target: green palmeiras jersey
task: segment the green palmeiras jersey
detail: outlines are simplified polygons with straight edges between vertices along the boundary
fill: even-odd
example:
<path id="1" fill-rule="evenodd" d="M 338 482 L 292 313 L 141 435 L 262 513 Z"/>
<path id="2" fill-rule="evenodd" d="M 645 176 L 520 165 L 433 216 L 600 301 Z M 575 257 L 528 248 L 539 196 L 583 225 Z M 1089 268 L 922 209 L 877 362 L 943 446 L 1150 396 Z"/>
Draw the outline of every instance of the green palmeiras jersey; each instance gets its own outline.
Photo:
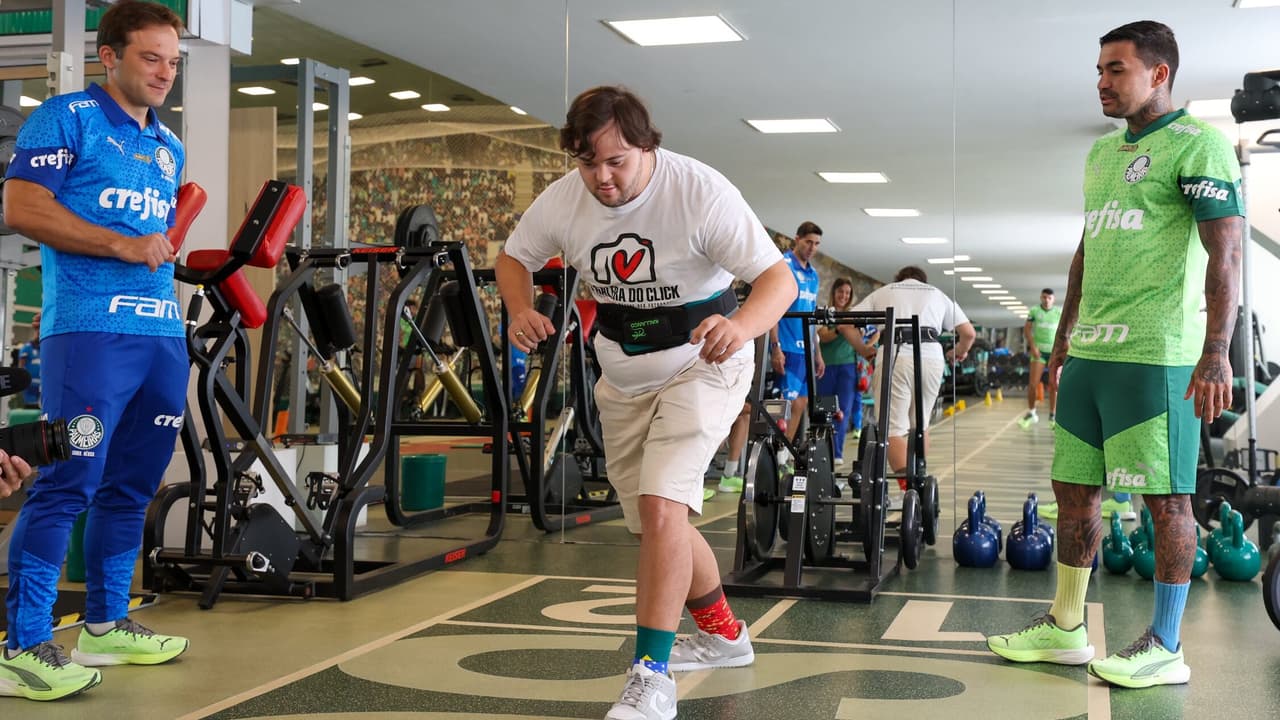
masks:
<path id="1" fill-rule="evenodd" d="M 1034 342 L 1040 352 L 1050 352 L 1055 338 L 1061 314 L 1061 307 L 1056 305 L 1046 311 L 1041 305 L 1037 305 L 1028 312 L 1028 322 L 1032 324 L 1032 334 Z"/>
<path id="2" fill-rule="evenodd" d="M 1071 335 L 1069 355 L 1088 359 L 1172 366 L 1196 364 L 1201 354 L 1206 320 L 1201 310 L 1208 256 L 1199 239 L 1197 222 L 1244 214 L 1240 186 L 1240 170 L 1233 147 L 1221 132 L 1180 110 L 1164 116 L 1136 135 L 1120 129 L 1097 140 L 1089 154 L 1085 171 L 1084 268 L 1078 320 Z"/>

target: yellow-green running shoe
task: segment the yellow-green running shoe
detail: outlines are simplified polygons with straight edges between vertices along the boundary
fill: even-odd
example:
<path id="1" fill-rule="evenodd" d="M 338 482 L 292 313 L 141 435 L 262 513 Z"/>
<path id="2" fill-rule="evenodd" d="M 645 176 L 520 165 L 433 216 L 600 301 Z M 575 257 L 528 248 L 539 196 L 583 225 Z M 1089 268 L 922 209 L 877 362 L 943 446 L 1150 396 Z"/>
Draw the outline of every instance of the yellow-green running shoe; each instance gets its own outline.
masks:
<path id="1" fill-rule="evenodd" d="M 1136 520 L 1137 516 L 1130 501 L 1120 502 L 1112 498 L 1107 498 L 1101 502 L 1101 517 L 1104 519 L 1109 519 L 1113 513 L 1119 513 L 1120 520 Z"/>
<path id="2" fill-rule="evenodd" d="M 741 493 L 743 489 L 743 478 L 739 476 L 723 476 L 718 486 L 719 491 L 723 493 Z"/>
<path id="3" fill-rule="evenodd" d="M 703 498 L 704 502 L 709 501 L 716 496 L 717 492 L 715 488 L 704 487 Z"/>
<path id="4" fill-rule="evenodd" d="M 1047 662 L 1068 665 L 1079 665 L 1090 661 L 1094 655 L 1094 648 L 1088 644 L 1087 632 L 1083 623 L 1072 630 L 1065 630 L 1058 627 L 1052 615 L 1045 613 L 1035 619 L 1022 630 L 1012 634 L 989 636 L 987 640 L 989 649 L 1003 658 L 1016 662 Z"/>
<path id="5" fill-rule="evenodd" d="M 102 635 L 93 635 L 86 626 L 80 634 L 77 647 L 72 653 L 72 659 L 80 664 L 91 667 L 128 664 L 151 665 L 164 663 L 180 655 L 188 648 L 189 642 L 186 638 L 158 634 L 128 618 L 116 620 L 116 627 Z"/>
<path id="6" fill-rule="evenodd" d="M 1149 627 L 1140 638 L 1128 647 L 1102 660 L 1089 663 L 1088 673 L 1113 685 L 1129 688 L 1144 688 L 1160 685 L 1188 683 L 1191 669 L 1185 664 L 1181 646 L 1176 652 L 1171 652 L 1162 644 Z"/>
<path id="7" fill-rule="evenodd" d="M 98 685 L 102 679 L 100 671 L 82 666 L 68 659 L 59 645 L 47 640 L 9 659 L 4 651 L 0 649 L 0 695 L 22 697 L 39 701 L 49 701 L 72 696 Z"/>
<path id="8" fill-rule="evenodd" d="M 1056 502 L 1039 504 L 1037 508 L 1037 513 L 1039 518 L 1047 520 L 1056 520 L 1058 516 L 1058 503 Z"/>

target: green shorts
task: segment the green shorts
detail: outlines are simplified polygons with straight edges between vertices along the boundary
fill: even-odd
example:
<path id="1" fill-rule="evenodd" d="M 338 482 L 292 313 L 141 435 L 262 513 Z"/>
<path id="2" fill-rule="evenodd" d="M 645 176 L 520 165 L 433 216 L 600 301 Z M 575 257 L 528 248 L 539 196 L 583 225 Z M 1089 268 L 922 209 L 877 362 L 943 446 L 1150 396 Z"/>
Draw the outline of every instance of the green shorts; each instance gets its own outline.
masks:
<path id="1" fill-rule="evenodd" d="M 1165 366 L 1099 361 L 1070 357 L 1062 370 L 1058 397 L 1052 478 L 1061 482 L 1099 486 L 1104 484 L 1113 491 L 1143 494 L 1194 494 L 1201 422 L 1195 416 L 1192 402 L 1183 398 L 1194 368 L 1190 366 Z"/>
<path id="2" fill-rule="evenodd" d="M 1040 358 L 1040 363 L 1047 365 L 1051 357 L 1051 352 L 1043 351 L 1039 352 Z"/>

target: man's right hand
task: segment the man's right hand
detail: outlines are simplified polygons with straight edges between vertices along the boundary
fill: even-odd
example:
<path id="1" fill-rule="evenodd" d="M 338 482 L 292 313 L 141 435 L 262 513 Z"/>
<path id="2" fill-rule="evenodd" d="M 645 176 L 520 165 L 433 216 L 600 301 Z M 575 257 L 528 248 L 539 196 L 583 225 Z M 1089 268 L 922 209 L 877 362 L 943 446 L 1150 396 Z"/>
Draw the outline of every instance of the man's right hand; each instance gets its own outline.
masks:
<path id="1" fill-rule="evenodd" d="M 526 353 L 530 353 L 540 343 L 544 341 L 555 332 L 555 327 L 551 320 L 541 313 L 534 307 L 530 306 L 509 318 L 508 329 L 508 340 L 516 347 Z"/>
<path id="2" fill-rule="evenodd" d="M 1065 343 L 1055 343 L 1049 361 L 1047 368 L 1049 385 L 1050 391 L 1056 394 L 1058 391 L 1058 385 L 1061 372 L 1068 355 L 1069 346 Z"/>
<path id="3" fill-rule="evenodd" d="M 177 257 L 173 251 L 172 244 L 164 234 L 158 233 L 153 233 L 145 236 L 131 238 L 122 236 L 121 241 L 117 243 L 115 250 L 116 257 L 125 262 L 144 264 L 153 272 L 167 262 L 176 261 Z"/>

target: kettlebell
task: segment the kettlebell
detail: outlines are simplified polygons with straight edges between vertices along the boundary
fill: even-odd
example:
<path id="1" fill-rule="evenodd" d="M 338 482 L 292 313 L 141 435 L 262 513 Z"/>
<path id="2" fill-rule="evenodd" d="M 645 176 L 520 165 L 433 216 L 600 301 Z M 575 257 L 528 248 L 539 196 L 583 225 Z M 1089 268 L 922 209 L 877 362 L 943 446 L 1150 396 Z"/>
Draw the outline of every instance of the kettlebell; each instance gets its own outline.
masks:
<path id="1" fill-rule="evenodd" d="M 953 553 L 959 565 L 966 567 L 977 567 L 986 568 L 994 566 L 998 560 L 999 554 L 995 535 L 991 528 L 982 521 L 982 511 L 983 501 L 976 495 L 968 501 L 968 518 L 953 534 Z"/>
<path id="2" fill-rule="evenodd" d="M 1210 563 L 1208 554 L 1205 549 L 1201 546 L 1201 537 L 1199 525 L 1196 525 L 1196 544 L 1195 557 L 1191 574 L 1191 578 L 1198 578 L 1204 575 L 1208 570 Z"/>
<path id="3" fill-rule="evenodd" d="M 1101 551 L 1104 565 L 1109 572 L 1115 574 L 1126 574 L 1133 565 L 1134 550 L 1129 539 L 1124 534 L 1118 514 L 1113 514 L 1111 518 L 1111 526 L 1109 535 L 1103 539 Z"/>
<path id="4" fill-rule="evenodd" d="M 985 493 L 979 489 L 975 494 L 979 499 L 981 521 L 989 527 L 993 532 L 996 538 L 998 552 L 1003 552 L 1004 541 L 1004 537 L 1002 525 L 998 520 L 986 513 L 986 504 Z"/>
<path id="5" fill-rule="evenodd" d="M 1251 581 L 1261 569 L 1261 554 L 1256 544 L 1244 536 L 1244 524 L 1242 515 L 1237 511 L 1232 511 L 1230 519 L 1230 540 L 1224 539 L 1214 556 L 1214 567 L 1220 577 L 1226 580 L 1244 582 Z"/>
<path id="6" fill-rule="evenodd" d="M 1130 543 L 1136 553 L 1140 545 L 1149 543 L 1154 538 L 1153 523 L 1152 517 L 1148 508 L 1144 505 L 1141 510 L 1141 516 L 1139 525 L 1130 533 L 1129 537 Z"/>
<path id="7" fill-rule="evenodd" d="M 1224 500 L 1220 505 L 1218 516 L 1219 526 L 1210 532 L 1205 544 L 1205 549 L 1211 562 L 1216 562 L 1217 552 L 1228 542 L 1230 535 L 1230 521 L 1231 515 L 1234 511 L 1229 503 Z"/>
<path id="8" fill-rule="evenodd" d="M 1033 493 L 1024 503 L 1022 520 L 1014 525 L 1009 534 L 1006 551 L 1006 557 L 1010 565 L 1016 569 L 1031 570 L 1043 570 L 1049 567 L 1052 557 L 1052 540 L 1040 525 L 1037 514 L 1037 502 Z"/>

